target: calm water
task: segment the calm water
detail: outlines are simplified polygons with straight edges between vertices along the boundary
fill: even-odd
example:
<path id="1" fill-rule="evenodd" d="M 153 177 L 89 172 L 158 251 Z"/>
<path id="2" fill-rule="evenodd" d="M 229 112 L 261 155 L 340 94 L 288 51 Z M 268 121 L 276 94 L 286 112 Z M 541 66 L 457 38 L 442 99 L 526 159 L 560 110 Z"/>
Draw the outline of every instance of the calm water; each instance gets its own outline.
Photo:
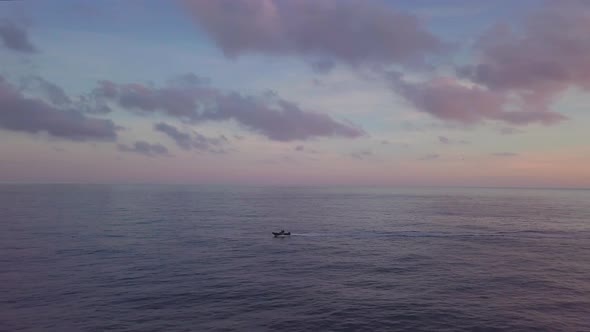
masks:
<path id="1" fill-rule="evenodd" d="M 213 188 L 170 186 L 78 186 L 70 185 L 22 186 L 0 185 L 0 331 L 491 331 L 590 331 L 590 191 L 470 189 L 401 190 L 294 188 Z M 269 232 L 283 228 L 294 233 L 289 239 L 273 239 Z"/>

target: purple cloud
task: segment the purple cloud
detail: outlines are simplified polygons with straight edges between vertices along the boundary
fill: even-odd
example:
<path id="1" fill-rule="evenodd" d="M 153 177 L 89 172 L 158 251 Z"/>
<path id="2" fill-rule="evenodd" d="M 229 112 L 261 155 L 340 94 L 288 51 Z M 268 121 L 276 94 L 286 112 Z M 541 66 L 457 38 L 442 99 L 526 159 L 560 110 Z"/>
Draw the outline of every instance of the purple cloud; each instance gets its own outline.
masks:
<path id="1" fill-rule="evenodd" d="M 222 147 L 228 143 L 227 137 L 223 136 L 216 138 L 207 137 L 201 134 L 197 133 L 190 134 L 179 130 L 174 126 L 164 123 L 159 123 L 154 125 L 154 129 L 165 134 L 176 142 L 177 145 L 183 149 L 188 150 L 194 149 L 200 151 L 205 151 L 215 153 L 223 153 L 227 152 Z"/>
<path id="2" fill-rule="evenodd" d="M 217 99 L 217 106 L 200 114 L 200 120 L 235 120 L 242 125 L 267 137 L 272 140 L 283 141 L 304 140 L 315 137 L 336 136 L 351 138 L 355 138 L 365 135 L 364 131 L 350 125 L 337 122 L 327 115 L 303 110 L 293 103 L 280 99 L 273 101 L 264 101 L 235 93 L 220 95 Z"/>
<path id="3" fill-rule="evenodd" d="M 96 95 L 96 90 L 89 94 L 85 95 L 81 95 L 76 99 L 71 99 L 62 88 L 51 82 L 39 76 L 31 76 L 24 79 L 23 80 L 22 86 L 24 90 L 40 93 L 46 97 L 48 101 L 57 106 L 63 107 L 68 106 L 85 113 L 104 114 L 112 112 L 112 109 L 102 100 L 100 95 Z"/>
<path id="4" fill-rule="evenodd" d="M 196 112 L 199 106 L 199 98 L 198 94 L 202 92 L 200 89 L 183 89 L 171 87 L 159 88 L 153 88 L 139 84 L 118 85 L 118 104 L 124 108 L 150 112 L 163 111 L 172 116 L 187 118 L 195 118 L 197 114 Z"/>
<path id="5" fill-rule="evenodd" d="M 69 96 L 65 92 L 62 88 L 51 82 L 50 82 L 39 76 L 32 76 L 24 79 L 22 84 L 24 89 L 29 90 L 38 91 L 45 95 L 50 102 L 55 105 L 61 106 L 69 104 L 72 102 Z"/>
<path id="6" fill-rule="evenodd" d="M 317 0 L 280 1 L 270 0 L 262 1 L 250 0 L 185 0 L 186 7 L 195 19 L 198 26 L 219 46 L 226 56 L 234 58 L 244 54 L 253 53 L 273 55 L 298 55 L 312 59 L 316 69 L 324 70 L 332 67 L 323 65 L 335 60 L 354 65 L 371 63 L 390 64 L 413 64 L 423 62 L 426 56 L 440 51 L 445 48 L 442 42 L 435 36 L 426 30 L 415 16 L 396 11 L 388 4 L 379 1 Z M 318 66 L 317 58 L 321 59 Z"/>
<path id="7" fill-rule="evenodd" d="M 78 109 L 86 113 L 97 114 L 107 114 L 113 112 L 112 108 L 107 105 L 107 103 L 100 99 L 83 95 L 82 95 L 72 104 Z"/>
<path id="8" fill-rule="evenodd" d="M 186 150 L 192 149 L 193 145 L 192 137 L 188 133 L 180 132 L 176 127 L 169 125 L 165 123 L 159 123 L 153 126 L 155 130 L 164 133 L 171 138 L 176 142 L 178 146 Z"/>
<path id="9" fill-rule="evenodd" d="M 110 120 L 88 117 L 83 113 L 77 110 L 53 106 L 39 99 L 25 97 L 16 87 L 7 82 L 0 76 L 0 129 L 33 133 L 39 133 L 44 132 L 54 137 L 76 141 L 101 140 L 114 140 L 117 136 L 117 126 Z"/>
<path id="10" fill-rule="evenodd" d="M 182 86 L 170 85 L 160 88 L 151 87 L 139 84 L 126 84 L 122 85 L 106 81 L 102 81 L 92 94 L 106 100 L 115 101 L 120 107 L 141 112 L 159 112 L 194 123 L 204 121 L 223 121 L 234 120 L 242 126 L 259 133 L 273 140 L 282 141 L 305 140 L 318 137 L 336 136 L 354 138 L 364 135 L 364 131 L 351 125 L 338 122 L 327 115 L 303 110 L 297 105 L 279 98 L 275 95 L 267 94 L 260 97 L 246 96 L 233 92 L 226 93 L 220 90 L 200 84 L 187 84 Z"/>
<path id="11" fill-rule="evenodd" d="M 118 149 L 123 152 L 135 153 L 151 157 L 156 156 L 169 156 L 168 149 L 164 146 L 160 144 L 151 144 L 147 142 L 143 141 L 136 141 L 132 146 L 128 146 L 124 144 L 118 144 Z"/>
<path id="12" fill-rule="evenodd" d="M 38 51 L 36 49 L 30 41 L 26 30 L 22 27 L 11 21 L 4 20 L 0 22 L 0 39 L 5 47 L 12 50 L 25 53 L 34 53 Z"/>

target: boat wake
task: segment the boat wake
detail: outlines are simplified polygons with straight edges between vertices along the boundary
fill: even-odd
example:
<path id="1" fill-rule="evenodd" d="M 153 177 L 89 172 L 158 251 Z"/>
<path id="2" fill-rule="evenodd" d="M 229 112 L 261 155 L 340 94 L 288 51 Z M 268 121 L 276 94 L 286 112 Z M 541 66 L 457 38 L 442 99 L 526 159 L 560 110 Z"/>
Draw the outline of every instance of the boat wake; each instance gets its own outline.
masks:
<path id="1" fill-rule="evenodd" d="M 392 232 L 329 232 L 296 233 L 292 232 L 290 236 L 303 237 L 307 237 L 356 238 L 458 238 L 521 238 L 525 239 L 544 238 L 566 238 L 573 236 L 570 234 L 563 234 L 552 232 L 537 232 L 528 231 L 506 232 L 492 232 L 470 233 L 457 233 L 433 232 L 411 231 L 394 231 Z M 578 234 L 576 237 L 584 236 L 583 234 Z"/>

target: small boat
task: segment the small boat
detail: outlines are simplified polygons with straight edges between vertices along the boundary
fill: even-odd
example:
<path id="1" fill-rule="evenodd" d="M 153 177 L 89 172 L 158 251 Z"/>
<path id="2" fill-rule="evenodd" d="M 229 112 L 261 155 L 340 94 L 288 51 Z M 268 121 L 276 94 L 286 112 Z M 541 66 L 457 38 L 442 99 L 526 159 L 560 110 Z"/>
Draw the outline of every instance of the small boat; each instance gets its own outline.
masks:
<path id="1" fill-rule="evenodd" d="M 291 232 L 286 232 L 283 230 L 279 231 L 281 232 L 273 232 L 271 233 L 275 236 L 273 237 L 279 237 L 290 236 L 291 234 Z"/>

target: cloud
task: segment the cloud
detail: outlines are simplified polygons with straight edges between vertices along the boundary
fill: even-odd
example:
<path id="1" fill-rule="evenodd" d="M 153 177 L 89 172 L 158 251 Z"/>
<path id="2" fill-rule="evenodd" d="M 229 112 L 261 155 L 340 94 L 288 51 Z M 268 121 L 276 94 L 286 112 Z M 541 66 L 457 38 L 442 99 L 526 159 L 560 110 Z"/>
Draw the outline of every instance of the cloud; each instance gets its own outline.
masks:
<path id="1" fill-rule="evenodd" d="M 446 137 L 442 136 L 439 136 L 438 139 L 440 143 L 445 144 L 450 144 L 450 140 Z"/>
<path id="2" fill-rule="evenodd" d="M 440 78 L 418 83 L 410 83 L 397 78 L 392 81 L 394 87 L 409 101 L 421 111 L 426 112 L 440 119 L 453 121 L 470 124 L 482 121 L 483 119 L 492 117 L 501 111 L 501 107 L 504 102 L 503 97 L 478 87 L 469 87 L 459 84 L 459 82 L 451 78 Z"/>
<path id="3" fill-rule="evenodd" d="M 140 84 L 129 84 L 119 85 L 109 81 L 104 81 L 100 83 L 101 85 L 94 92 L 96 96 L 101 96 L 108 99 L 116 99 L 118 105 L 124 108 L 147 112 L 156 112 L 160 111 L 172 116 L 193 119 L 197 117 L 200 99 L 214 100 L 217 91 L 211 91 L 212 96 L 200 96 L 207 91 L 197 87 L 192 89 L 169 86 L 162 88 L 156 88 Z"/>
<path id="4" fill-rule="evenodd" d="M 147 86 L 140 84 L 118 84 L 108 81 L 102 81 L 92 94 L 104 100 L 111 100 L 116 102 L 120 107 L 141 112 L 159 112 L 194 123 L 205 121 L 235 121 L 244 127 L 267 137 L 272 140 L 281 141 L 306 140 L 311 138 L 337 136 L 341 137 L 354 138 L 365 135 L 364 131 L 349 124 L 339 122 L 324 114 L 304 110 L 294 103 L 284 100 L 273 94 L 265 94 L 261 96 L 245 96 L 235 92 L 225 92 L 202 84 L 168 85 L 161 88 Z"/>
<path id="5" fill-rule="evenodd" d="M 335 65 L 334 61 L 330 60 L 322 59 L 320 60 L 310 61 L 310 64 L 313 70 L 318 73 L 323 74 L 329 73 L 334 67 Z"/>
<path id="6" fill-rule="evenodd" d="M 175 127 L 165 123 L 159 123 L 154 125 L 154 130 L 164 133 L 171 138 L 176 142 L 178 146 L 186 150 L 189 150 L 193 148 L 193 144 L 192 137 L 187 133 L 181 132 Z"/>
<path id="7" fill-rule="evenodd" d="M 233 119 L 244 126 L 265 136 L 272 140 L 281 141 L 306 140 L 311 138 L 335 136 L 349 138 L 355 138 L 365 135 L 364 131 L 351 125 L 338 122 L 327 115 L 303 110 L 296 104 L 280 99 L 273 101 L 262 101 L 258 99 L 234 93 L 217 97 L 217 106 L 201 114 L 200 119 L 207 120 L 228 120 Z"/>
<path id="8" fill-rule="evenodd" d="M 280 164 L 294 165 L 299 163 L 297 160 L 285 155 L 281 155 L 283 156 L 279 156 L 276 158 L 268 158 L 257 160 L 256 161 L 257 163 L 264 164 L 269 164 L 273 165 Z"/>
<path id="9" fill-rule="evenodd" d="M 113 112 L 112 108 L 107 105 L 104 101 L 91 97 L 81 95 L 77 101 L 73 103 L 77 108 L 86 113 L 97 114 L 107 114 Z"/>
<path id="10" fill-rule="evenodd" d="M 503 135 L 510 135 L 517 134 L 525 132 L 524 131 L 517 128 L 507 127 L 501 127 L 503 128 L 498 128 L 498 131 Z"/>
<path id="11" fill-rule="evenodd" d="M 480 38 L 477 45 L 477 50 L 480 54 L 480 62 L 468 72 L 474 80 L 496 89 L 524 89 L 533 94 L 539 93 L 544 94 L 559 91 L 569 85 L 578 85 L 586 88 L 590 88 L 590 65 L 587 60 L 590 55 L 590 42 L 587 37 L 587 32 L 590 28 L 590 5 L 571 1 L 562 3 L 549 2 L 547 6 L 532 15 L 525 23 L 522 33 L 515 32 L 508 25 L 497 25 Z"/>
<path id="12" fill-rule="evenodd" d="M 438 136 L 438 141 L 442 144 L 447 145 L 456 144 L 460 144 L 465 145 L 470 144 L 470 142 L 466 140 L 461 140 L 455 141 L 448 138 L 444 136 Z"/>
<path id="13" fill-rule="evenodd" d="M 459 69 L 459 74 L 497 93 L 512 94 L 520 100 L 523 112 L 519 114 L 506 114 L 508 121 L 516 124 L 529 122 L 532 115 L 539 114 L 550 116 L 549 109 L 553 100 L 570 87 L 576 87 L 586 91 L 590 90 L 590 42 L 588 35 L 590 29 L 590 6 L 587 2 L 577 1 L 549 1 L 545 6 L 533 14 L 526 20 L 522 29 L 514 30 L 507 25 L 497 25 L 488 31 L 478 40 L 475 50 L 478 56 L 474 65 L 467 66 Z M 559 119 L 555 114 L 547 121 L 556 123 Z"/>
<path id="14" fill-rule="evenodd" d="M 186 73 L 172 79 L 168 81 L 168 84 L 172 86 L 179 87 L 208 86 L 212 81 L 206 77 L 199 76 L 193 73 Z"/>
<path id="15" fill-rule="evenodd" d="M 93 90 L 90 94 L 81 95 L 74 99 L 67 95 L 65 91 L 60 87 L 53 83 L 48 81 L 42 77 L 33 75 L 22 79 L 21 88 L 25 91 L 43 95 L 47 101 L 56 106 L 63 107 L 71 107 L 85 113 L 104 114 L 112 112 L 112 109 L 102 100 L 104 93 L 108 93 L 108 82 L 103 87 L 103 82 L 99 82 L 101 87 Z"/>
<path id="16" fill-rule="evenodd" d="M 354 152 L 349 155 L 352 157 L 352 158 L 362 160 L 372 156 L 373 154 L 373 152 L 369 150 L 364 150 L 362 151 Z"/>
<path id="17" fill-rule="evenodd" d="M 435 160 L 440 158 L 440 155 L 436 154 L 428 154 L 424 156 L 419 158 L 418 160 L 428 161 L 429 160 Z"/>
<path id="18" fill-rule="evenodd" d="M 396 11 L 389 4 L 379 1 L 323 0 L 299 0 L 295 1 L 265 0 L 185 0 L 186 7 L 194 18 L 197 25 L 214 41 L 227 57 L 233 58 L 246 54 L 259 54 L 289 56 L 302 56 L 310 59 L 316 69 L 324 70 L 332 68 L 332 61 L 340 61 L 351 65 L 372 64 L 414 64 L 423 62 L 427 56 L 441 51 L 446 47 L 438 38 L 426 30 L 415 16 Z"/>
<path id="19" fill-rule="evenodd" d="M 92 91 L 92 95 L 97 97 L 112 98 L 116 97 L 118 94 L 118 85 L 110 81 L 106 80 L 102 80 L 98 82 L 98 87 L 97 87 Z"/>
<path id="20" fill-rule="evenodd" d="M 507 152 L 497 152 L 499 153 L 494 153 L 491 155 L 498 157 L 515 157 L 519 155 L 517 153 Z"/>
<path id="21" fill-rule="evenodd" d="M 458 78 L 436 77 L 419 82 L 407 80 L 398 72 L 388 72 L 384 75 L 395 90 L 419 110 L 430 114 L 442 120 L 471 125 L 493 120 L 506 123 L 513 126 L 522 126 L 534 123 L 546 125 L 554 125 L 568 118 L 551 110 L 552 103 L 569 88 L 576 88 L 586 92 L 590 90 L 590 40 L 587 35 L 590 30 L 590 4 L 582 1 L 547 1 L 545 5 L 528 17 L 520 30 L 507 25 L 498 24 L 484 33 L 476 42 L 474 48 L 474 60 L 472 64 L 457 68 Z"/>
<path id="22" fill-rule="evenodd" d="M 388 76 L 393 87 L 419 110 L 430 114 L 440 119 L 465 124 L 474 124 L 489 120 L 501 121 L 515 125 L 524 125 L 532 123 L 538 123 L 549 125 L 557 123 L 566 119 L 563 115 L 547 110 L 530 110 L 525 107 L 514 109 L 508 106 L 515 106 L 506 94 L 475 85 L 467 85 L 454 78 L 444 77 L 435 78 L 424 82 L 409 82 L 395 76 Z"/>
<path id="23" fill-rule="evenodd" d="M 24 79 L 22 85 L 25 90 L 38 90 L 44 94 L 52 104 L 60 106 L 66 105 L 71 103 L 71 100 L 62 88 L 51 82 L 50 82 L 39 76 L 31 76 Z"/>
<path id="24" fill-rule="evenodd" d="M 164 146 L 160 144 L 151 144 L 147 142 L 143 141 L 136 141 L 131 147 L 124 144 L 118 144 L 118 149 L 123 152 L 135 153 L 151 157 L 156 156 L 169 156 L 168 149 Z"/>
<path id="25" fill-rule="evenodd" d="M 29 39 L 27 32 L 23 27 L 13 22 L 6 20 L 0 20 L 0 39 L 5 47 L 12 50 L 25 53 L 36 53 L 37 49 L 33 45 Z"/>
<path id="26" fill-rule="evenodd" d="M 42 100 L 38 99 L 25 97 L 16 87 L 5 81 L 0 75 L 0 129 L 33 133 L 39 133 L 44 132 L 53 137 L 75 141 L 104 140 L 114 140 L 117 136 L 117 126 L 110 120 L 101 119 L 89 117 L 77 110 L 68 108 L 60 108 L 49 104 Z"/>
<path id="27" fill-rule="evenodd" d="M 305 148 L 303 145 L 299 145 L 294 148 L 294 150 L 298 152 L 310 154 L 317 154 L 320 152 L 314 149 Z"/>
<path id="28" fill-rule="evenodd" d="M 223 153 L 227 152 L 222 147 L 228 143 L 227 137 L 223 136 L 216 138 L 207 137 L 201 134 L 197 133 L 190 134 L 179 130 L 174 126 L 164 123 L 159 123 L 154 125 L 154 129 L 165 134 L 176 142 L 178 146 L 185 150 L 195 150 L 216 153 Z"/>

